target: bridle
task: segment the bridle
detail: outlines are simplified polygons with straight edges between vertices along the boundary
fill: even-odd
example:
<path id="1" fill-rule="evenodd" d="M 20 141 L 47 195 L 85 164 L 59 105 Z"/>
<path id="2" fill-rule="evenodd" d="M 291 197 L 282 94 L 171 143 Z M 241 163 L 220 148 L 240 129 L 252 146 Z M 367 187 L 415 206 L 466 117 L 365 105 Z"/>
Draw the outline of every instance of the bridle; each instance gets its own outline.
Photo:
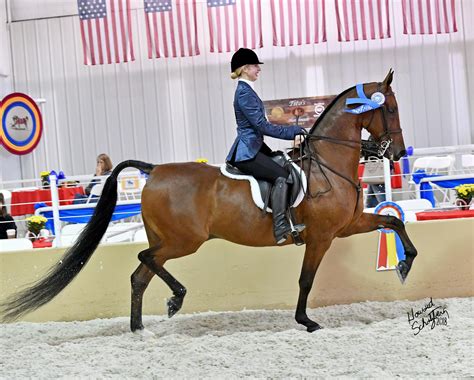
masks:
<path id="1" fill-rule="evenodd" d="M 379 107 L 382 113 L 383 133 L 379 138 L 379 142 L 375 141 L 378 146 L 377 153 L 377 157 L 382 158 L 393 141 L 392 136 L 394 134 L 403 133 L 401 128 L 389 130 L 388 126 L 387 117 L 387 112 L 386 102 Z M 375 115 L 375 112 L 372 112 L 372 115 L 368 125 L 364 128 L 369 129 Z M 390 91 L 382 94 L 386 97 L 395 95 L 394 91 Z M 381 92 L 382 83 L 378 83 L 377 92 Z M 362 140 L 361 143 L 367 142 L 369 140 Z"/>
<path id="2" fill-rule="evenodd" d="M 352 149 L 357 149 L 360 151 L 362 144 L 371 143 L 367 140 L 362 140 L 358 142 L 319 135 L 305 134 L 302 142 L 299 147 L 299 154 L 297 158 L 290 160 L 293 162 L 297 162 L 301 161 L 301 170 L 303 170 L 303 161 L 309 159 L 307 178 L 308 188 L 305 195 L 310 198 L 316 198 L 331 191 L 333 187 L 327 176 L 324 168 L 330 171 L 350 183 L 357 190 L 357 201 L 355 209 L 357 209 L 360 193 L 362 189 L 359 180 L 357 183 L 350 178 L 332 168 L 320 160 L 319 154 L 313 144 L 306 143 L 306 140 L 322 141 L 326 141 L 330 143 L 346 146 Z M 393 141 L 392 136 L 394 134 L 403 133 L 401 128 L 390 130 L 388 126 L 386 104 L 384 100 L 383 104 L 379 104 L 378 107 L 369 111 L 372 115 L 368 124 L 365 128 L 369 129 L 373 121 L 376 112 L 379 108 L 382 114 L 383 133 L 378 139 L 376 152 L 367 148 L 367 152 L 375 152 L 377 156 L 382 157 L 390 146 Z M 328 186 L 325 190 L 318 190 L 315 194 L 311 194 L 309 187 L 311 172 L 311 166 L 314 161 L 323 175 Z M 383 93 L 383 97 L 393 96 L 395 95 L 393 91 Z M 377 92 L 381 94 L 382 83 L 378 83 Z"/>

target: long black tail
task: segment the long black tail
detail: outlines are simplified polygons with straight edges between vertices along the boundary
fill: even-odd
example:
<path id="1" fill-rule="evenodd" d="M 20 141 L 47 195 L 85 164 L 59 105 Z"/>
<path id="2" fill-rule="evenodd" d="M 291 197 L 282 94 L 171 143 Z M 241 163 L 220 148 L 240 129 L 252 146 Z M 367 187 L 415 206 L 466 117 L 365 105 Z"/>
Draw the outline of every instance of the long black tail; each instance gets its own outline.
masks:
<path id="1" fill-rule="evenodd" d="M 12 321 L 36 309 L 49 302 L 61 292 L 76 276 L 80 272 L 92 255 L 106 231 L 113 214 L 117 201 L 117 177 L 121 170 L 128 167 L 133 167 L 149 174 L 154 165 L 139 161 L 129 160 L 118 164 L 106 181 L 100 198 L 95 208 L 94 214 L 72 247 L 67 250 L 60 261 L 48 271 L 45 277 L 27 288 L 9 297 L 0 307 L 3 322 Z"/>

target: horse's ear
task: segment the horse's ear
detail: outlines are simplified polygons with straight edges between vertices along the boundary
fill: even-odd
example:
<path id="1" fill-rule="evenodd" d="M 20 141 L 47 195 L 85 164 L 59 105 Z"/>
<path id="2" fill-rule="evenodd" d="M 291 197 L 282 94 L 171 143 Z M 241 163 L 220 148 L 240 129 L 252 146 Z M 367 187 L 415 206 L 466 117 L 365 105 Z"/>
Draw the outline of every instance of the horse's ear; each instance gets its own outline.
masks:
<path id="1" fill-rule="evenodd" d="M 390 68 L 390 69 L 382 84 L 386 87 L 388 87 L 391 83 L 393 79 L 393 75 L 394 71 Z"/>

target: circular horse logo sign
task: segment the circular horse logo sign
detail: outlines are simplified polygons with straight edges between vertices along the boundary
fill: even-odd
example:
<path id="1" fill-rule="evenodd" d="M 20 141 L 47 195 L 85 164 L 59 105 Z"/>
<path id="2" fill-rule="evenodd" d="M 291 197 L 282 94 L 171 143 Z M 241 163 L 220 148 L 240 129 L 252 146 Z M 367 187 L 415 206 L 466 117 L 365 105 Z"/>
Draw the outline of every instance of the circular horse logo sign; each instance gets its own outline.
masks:
<path id="1" fill-rule="evenodd" d="M 13 93 L 6 96 L 0 103 L 0 116 L 1 120 L 0 137 L 0 143 L 9 151 L 14 154 L 23 155 L 29 153 L 36 147 L 40 140 L 43 127 L 41 113 L 35 102 L 28 95 L 20 93 Z"/>

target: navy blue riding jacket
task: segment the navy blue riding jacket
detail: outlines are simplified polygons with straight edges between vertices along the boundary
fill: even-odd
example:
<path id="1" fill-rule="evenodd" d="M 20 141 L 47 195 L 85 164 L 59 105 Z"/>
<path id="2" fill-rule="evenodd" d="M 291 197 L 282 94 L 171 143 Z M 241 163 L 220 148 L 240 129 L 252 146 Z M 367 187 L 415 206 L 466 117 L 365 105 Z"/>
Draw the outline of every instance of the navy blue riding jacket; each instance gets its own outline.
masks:
<path id="1" fill-rule="evenodd" d="M 254 158 L 264 144 L 263 137 L 265 135 L 281 139 L 290 140 L 294 139 L 296 135 L 302 131 L 302 128 L 297 126 L 283 126 L 272 124 L 265 118 L 265 109 L 263 103 L 259 97 L 249 84 L 239 80 L 234 98 L 234 109 L 237 125 L 237 137 L 234 142 L 226 159 L 227 161 L 231 161 L 235 153 L 234 162 L 244 161 Z"/>

